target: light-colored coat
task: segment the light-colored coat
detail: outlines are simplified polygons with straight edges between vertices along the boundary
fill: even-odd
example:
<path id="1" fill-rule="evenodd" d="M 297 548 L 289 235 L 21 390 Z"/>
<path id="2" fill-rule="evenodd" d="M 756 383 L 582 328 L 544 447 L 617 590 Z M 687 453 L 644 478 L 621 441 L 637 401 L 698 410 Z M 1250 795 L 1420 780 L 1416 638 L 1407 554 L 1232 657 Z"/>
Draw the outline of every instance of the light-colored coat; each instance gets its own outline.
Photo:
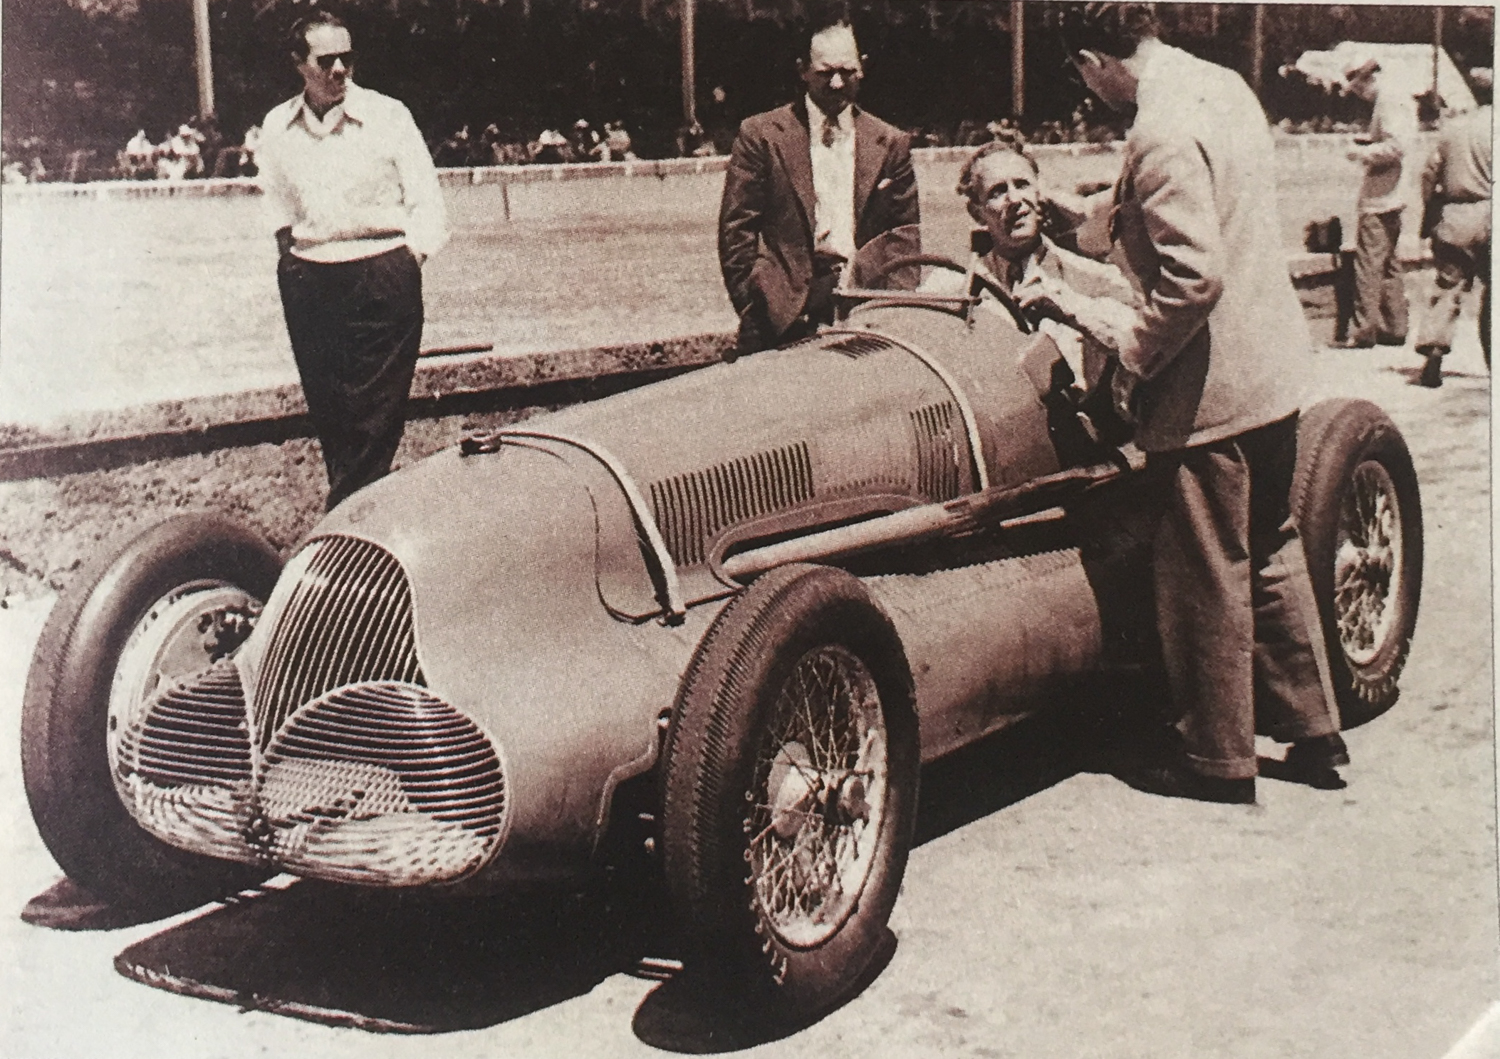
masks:
<path id="1" fill-rule="evenodd" d="M 1124 367 L 1143 379 L 1136 391 L 1137 443 L 1146 451 L 1170 451 L 1221 440 L 1278 420 L 1298 411 L 1301 391 L 1295 380 L 1312 348 L 1309 331 L 1287 271 L 1275 194 L 1274 144 L 1264 114 L 1252 92 L 1237 73 L 1164 45 L 1139 76 L 1136 119 L 1129 135 L 1114 196 L 1112 257 L 1141 293 L 1144 308 L 1119 352 Z"/>

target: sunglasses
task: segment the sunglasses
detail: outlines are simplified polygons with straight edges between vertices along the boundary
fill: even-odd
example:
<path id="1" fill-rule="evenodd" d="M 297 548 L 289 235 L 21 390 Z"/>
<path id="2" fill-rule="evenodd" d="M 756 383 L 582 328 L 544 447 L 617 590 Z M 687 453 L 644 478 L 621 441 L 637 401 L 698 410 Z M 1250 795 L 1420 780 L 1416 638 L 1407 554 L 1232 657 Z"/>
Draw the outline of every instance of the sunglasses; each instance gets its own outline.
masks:
<path id="1" fill-rule="evenodd" d="M 319 68 L 325 71 L 331 71 L 336 63 L 341 60 L 346 68 L 353 67 L 356 54 L 352 51 L 337 52 L 315 56 L 315 61 Z"/>

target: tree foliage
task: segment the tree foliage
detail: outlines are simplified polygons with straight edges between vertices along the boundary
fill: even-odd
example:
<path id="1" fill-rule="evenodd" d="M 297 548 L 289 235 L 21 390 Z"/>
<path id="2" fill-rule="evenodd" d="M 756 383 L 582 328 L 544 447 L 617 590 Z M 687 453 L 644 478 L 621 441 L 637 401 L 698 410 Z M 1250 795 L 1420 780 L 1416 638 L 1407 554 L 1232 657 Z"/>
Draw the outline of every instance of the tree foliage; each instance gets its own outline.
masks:
<path id="1" fill-rule="evenodd" d="M 494 122 L 526 136 L 585 117 L 591 121 L 624 120 L 645 152 L 665 150 L 681 117 L 680 0 L 320 0 L 350 21 L 360 56 L 359 80 L 405 100 L 430 138 L 440 138 L 465 123 L 478 127 Z M 704 122 L 725 125 L 793 96 L 800 27 L 812 16 L 842 11 L 852 18 L 869 61 L 863 98 L 873 111 L 901 125 L 951 128 L 963 119 L 990 120 L 1010 111 L 1010 4 L 1002 0 L 696 0 L 697 99 Z M 189 0 L 0 0 L 5 31 L 0 47 L 5 140 L 33 137 L 114 151 L 139 127 L 157 138 L 196 111 L 192 15 Z M 232 138 L 299 87 L 283 40 L 287 26 L 319 0 L 210 0 L 216 96 L 221 123 Z M 1274 117 L 1300 105 L 1273 72 L 1306 48 L 1324 48 L 1341 39 L 1427 41 L 1433 30 L 1432 8 L 1267 4 L 1265 47 L 1265 100 Z M 1159 4 L 1167 39 L 1249 75 L 1251 4 Z M 1061 52 L 1048 3 L 1027 3 L 1027 114 L 1036 119 L 1066 118 L 1085 96 Z M 1447 8 L 1443 39 L 1461 65 L 1487 63 L 1494 47 L 1492 8 Z"/>

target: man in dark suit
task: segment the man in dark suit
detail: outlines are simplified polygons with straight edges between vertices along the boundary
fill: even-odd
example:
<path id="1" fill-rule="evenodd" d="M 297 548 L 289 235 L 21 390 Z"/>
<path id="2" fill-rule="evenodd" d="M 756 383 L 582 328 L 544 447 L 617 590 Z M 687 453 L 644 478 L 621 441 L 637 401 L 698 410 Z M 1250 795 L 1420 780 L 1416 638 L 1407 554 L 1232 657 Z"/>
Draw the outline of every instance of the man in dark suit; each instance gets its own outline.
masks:
<path id="1" fill-rule="evenodd" d="M 919 222 L 917 186 L 907 135 L 854 105 L 864 70 L 852 28 L 844 22 L 816 28 L 797 67 L 807 91 L 803 100 L 745 119 L 733 145 L 720 208 L 719 256 L 726 287 L 741 321 L 736 354 L 749 353 L 806 337 L 833 317 L 833 294 L 856 250 L 887 231 Z M 919 252 L 919 235 L 914 227 L 902 252 Z"/>
<path id="2" fill-rule="evenodd" d="M 1130 778 L 1138 786 L 1158 794 L 1234 803 L 1255 801 L 1256 729 L 1290 744 L 1284 773 L 1318 787 L 1341 787 L 1337 768 L 1347 762 L 1312 585 L 1289 499 L 1296 454 L 1300 359 L 1311 354 L 1311 338 L 1287 273 L 1275 198 L 1274 147 L 1264 113 L 1240 75 L 1162 43 L 1150 5 L 1129 3 L 1069 4 L 1063 25 L 1070 56 L 1088 87 L 1113 109 L 1136 108 L 1113 197 L 1112 252 L 1141 297 L 1133 327 L 1095 337 L 1117 354 L 1116 397 L 1139 418 L 1135 437 L 1163 500 L 1153 559 L 1158 625 L 1181 741 L 1170 757 Z"/>

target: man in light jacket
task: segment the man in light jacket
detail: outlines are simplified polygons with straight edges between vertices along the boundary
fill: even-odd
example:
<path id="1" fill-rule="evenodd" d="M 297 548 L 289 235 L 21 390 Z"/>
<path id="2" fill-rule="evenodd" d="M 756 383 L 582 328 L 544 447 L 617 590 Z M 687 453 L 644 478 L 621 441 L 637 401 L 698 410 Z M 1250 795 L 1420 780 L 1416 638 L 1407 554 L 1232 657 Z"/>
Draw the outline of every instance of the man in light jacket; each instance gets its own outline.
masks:
<path id="1" fill-rule="evenodd" d="M 1374 105 L 1367 134 L 1350 150 L 1349 157 L 1364 168 L 1357 204 L 1358 218 L 1354 264 L 1354 306 L 1348 338 L 1339 345 L 1348 348 L 1371 348 L 1377 344 L 1400 346 L 1406 344 L 1408 308 L 1402 273 L 1397 254 L 1405 203 L 1403 173 L 1408 153 L 1414 149 L 1417 130 L 1416 100 L 1384 85 L 1380 63 L 1371 57 L 1354 60 L 1345 71 L 1347 92 Z"/>
<path id="2" fill-rule="evenodd" d="M 1163 505 L 1155 546 L 1154 573 L 1160 636 L 1181 739 L 1166 757 L 1126 779 L 1155 794 L 1234 803 L 1255 801 L 1256 729 L 1289 744 L 1286 773 L 1320 787 L 1342 786 L 1336 768 L 1347 763 L 1318 615 L 1300 539 L 1289 510 L 1300 396 L 1290 385 L 1313 344 L 1286 270 L 1275 201 L 1274 147 L 1263 111 L 1240 75 L 1162 43 L 1149 4 L 1089 3 L 1065 8 L 1064 31 L 1069 54 L 1088 87 L 1109 106 L 1137 109 L 1113 195 L 1112 256 L 1140 293 L 1133 327 L 1093 336 L 1115 350 L 1117 399 L 1138 418 L 1136 437 Z M 1043 310 L 1052 299 L 1021 292 Z"/>

